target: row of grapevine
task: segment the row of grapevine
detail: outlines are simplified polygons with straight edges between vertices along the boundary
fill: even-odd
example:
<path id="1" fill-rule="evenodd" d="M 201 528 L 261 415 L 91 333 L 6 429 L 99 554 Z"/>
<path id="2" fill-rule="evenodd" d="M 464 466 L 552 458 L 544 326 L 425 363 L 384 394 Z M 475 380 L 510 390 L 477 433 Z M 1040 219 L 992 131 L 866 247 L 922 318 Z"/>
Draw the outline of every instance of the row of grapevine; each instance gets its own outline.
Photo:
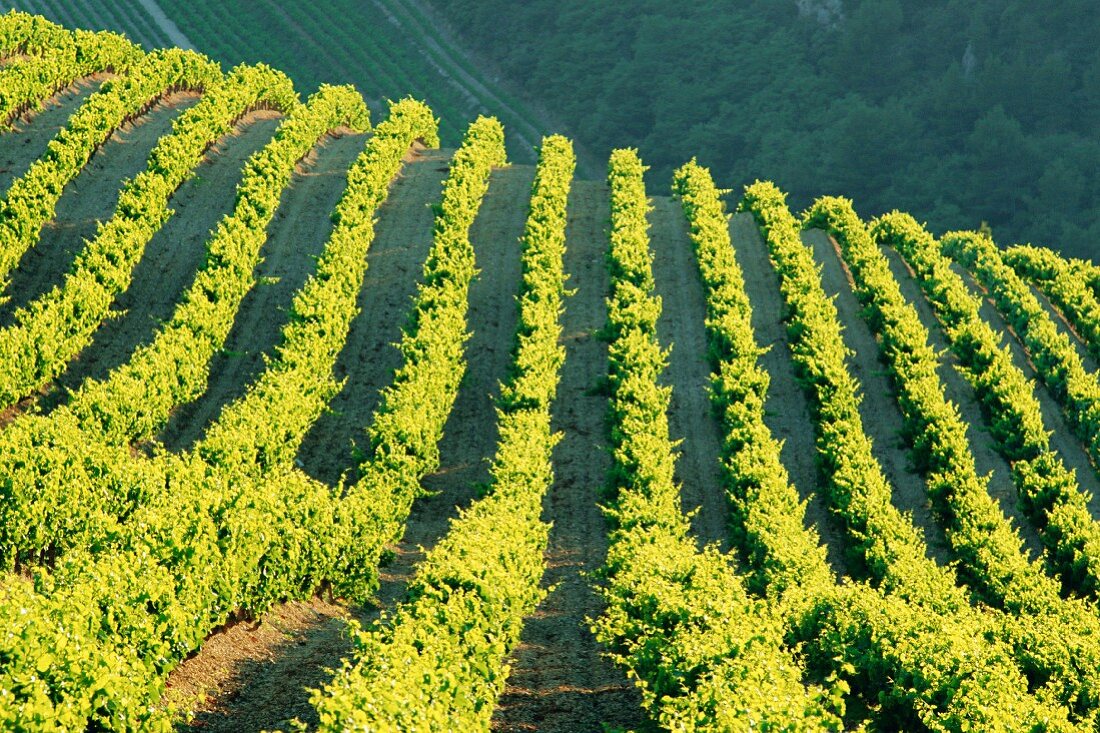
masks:
<path id="1" fill-rule="evenodd" d="M 1077 277 L 1081 278 L 1092 291 L 1095 297 L 1100 298 L 1100 267 L 1090 261 L 1071 257 L 1068 261 L 1072 271 Z"/>
<path id="2" fill-rule="evenodd" d="M 762 351 L 753 336 L 750 307 L 717 190 L 706 170 L 691 162 L 676 172 L 675 187 L 683 202 L 707 295 L 707 332 L 713 373 L 710 394 L 723 426 L 723 466 L 739 546 L 751 567 L 754 589 L 779 602 L 792 637 L 801 640 L 810 671 L 838 686 L 848 685 L 853 697 L 871 701 L 877 723 L 886 728 L 908 729 L 925 726 L 957 731 L 978 720 L 988 727 L 1049 717 L 1053 727 L 1065 727 L 1065 715 L 1028 696 L 1026 679 L 1017 670 L 1007 647 L 984 639 L 984 621 L 966 609 L 946 616 L 874 591 L 859 583 L 836 587 L 815 531 L 805 528 L 805 511 L 781 464 L 780 447 L 763 421 L 770 377 L 757 363 Z M 797 224 L 791 216 L 777 213 L 766 217 L 783 230 L 765 232 L 769 238 L 797 241 Z M 770 205 L 786 208 L 778 191 L 756 188 L 754 200 L 759 204 L 761 193 L 771 193 Z"/>
<path id="3" fill-rule="evenodd" d="M 467 130 L 461 147 L 454 155 L 436 214 L 432 246 L 424 265 L 422 281 L 398 346 L 404 361 L 385 391 L 367 432 L 367 456 L 359 468 L 360 479 L 347 489 L 338 520 L 342 529 L 353 539 L 341 557 L 336 592 L 352 597 L 365 597 L 377 587 L 377 567 L 385 547 L 399 540 L 414 500 L 421 492 L 420 480 L 439 465 L 439 440 L 466 371 L 465 344 L 469 336 L 466 323 L 470 282 L 476 273 L 475 254 L 468 233 L 487 191 L 492 168 L 506 165 L 503 128 L 495 118 L 479 117 Z"/>
<path id="4" fill-rule="evenodd" d="M 335 577 L 336 566 L 349 541 L 337 524 L 341 495 L 289 469 L 265 476 L 222 470 L 193 455 L 129 460 L 160 487 L 121 524 L 85 548 L 75 548 L 61 557 L 52 573 L 37 569 L 31 579 L 10 575 L 0 599 L 0 619 L 8 633 L 0 643 L 0 727 L 20 726 L 29 730 L 97 728 L 111 730 L 168 730 L 169 712 L 156 708 L 166 674 L 235 609 L 260 613 L 279 598 L 308 596 L 322 582 Z M 346 213 L 329 243 L 345 242 L 370 231 L 373 215 L 410 144 L 417 138 L 434 140 L 434 120 L 417 105 L 400 103 L 391 118 L 379 124 L 357 163 L 339 207 Z M 335 286 L 330 291 L 314 290 L 314 303 L 327 302 L 338 326 L 342 309 L 355 308 L 356 296 Z M 111 470 L 129 471 L 125 449 Z M 317 328 L 329 326 L 318 313 Z"/>
<path id="5" fill-rule="evenodd" d="M 65 188 L 81 171 L 95 152 L 121 124 L 142 114 L 159 98 L 175 90 L 201 91 L 220 82 L 222 77 L 218 66 L 199 54 L 174 49 L 149 54 L 119 77 L 108 81 L 82 104 L 48 146 L 43 156 L 34 162 L 25 174 L 13 182 L 0 202 L 0 279 L 5 280 L 24 254 L 38 239 L 43 226 L 54 216 L 57 204 Z"/>
<path id="6" fill-rule="evenodd" d="M 1059 585 L 1023 554 L 1020 538 L 988 491 L 988 477 L 978 475 L 964 424 L 955 406 L 947 401 L 937 370 L 939 361 L 915 308 L 906 302 L 884 256 L 846 198 L 824 198 L 817 200 L 804 217 L 804 226 L 824 229 L 837 240 L 855 283 L 854 290 L 872 329 L 881 336 L 880 352 L 892 376 L 915 466 L 924 474 L 931 503 L 957 556 L 969 587 L 986 603 L 1006 611 L 1004 638 L 1012 644 L 1025 671 L 1057 691 L 1059 701 L 1075 713 L 1087 717 L 1100 700 L 1100 621 L 1093 607 L 1081 601 L 1061 599 Z M 1049 628 L 1063 629 L 1058 640 L 1050 638 Z"/>
<path id="7" fill-rule="evenodd" d="M 818 535 L 805 527 L 805 511 L 781 461 L 779 445 L 763 420 L 770 376 L 757 362 L 765 350 L 756 343 L 751 321 L 751 308 L 730 235 L 728 217 L 719 196 L 726 192 L 716 188 L 708 170 L 693 161 L 676 170 L 673 188 L 682 203 L 707 297 L 706 325 L 709 360 L 713 369 L 710 386 L 712 402 L 723 428 L 723 473 L 734 520 L 735 544 L 742 550 L 753 573 L 749 587 L 755 592 L 779 598 L 792 588 L 823 588 L 835 583 Z"/>
<path id="8" fill-rule="evenodd" d="M 643 704 L 654 721 L 668 730 L 748 729 L 757 726 L 775 730 L 842 729 L 837 711 L 843 691 L 802 684 L 803 670 L 783 642 L 783 627 L 777 614 L 765 602 L 749 598 L 731 560 L 712 547 L 698 551 L 680 507 L 679 488 L 674 481 L 674 442 L 669 438 L 667 412 L 671 389 L 657 383 L 666 361 L 655 334 L 662 303 L 654 295 L 646 216 L 647 206 L 642 165 L 633 149 L 613 152 L 608 175 L 611 192 L 610 294 L 607 333 L 610 338 L 611 435 L 614 463 L 610 479 L 614 497 L 607 514 L 613 525 L 606 567 L 606 610 L 593 626 L 597 637 L 643 692 Z"/>
<path id="9" fill-rule="evenodd" d="M 369 116 L 361 96 L 349 87 L 325 87 L 313 96 L 306 105 L 293 108 L 273 139 L 246 164 L 234 211 L 222 220 L 208 243 L 207 260 L 173 317 L 151 342 L 139 348 L 128 362 L 102 381 L 88 380 L 72 396 L 69 405 L 57 408 L 45 419 L 38 416 L 19 416 L 0 435 L 1 474 L 9 488 L 0 517 L 0 551 L 6 564 L 28 562 L 86 543 L 86 531 L 102 523 L 102 511 L 115 516 L 129 511 L 139 495 L 132 486 L 103 484 L 102 477 L 113 475 L 109 462 L 100 470 L 74 472 L 65 468 L 77 461 L 90 468 L 102 451 L 105 461 L 115 454 L 101 444 L 128 446 L 129 442 L 151 436 L 167 419 L 173 406 L 198 395 L 205 387 L 210 359 L 225 340 L 242 299 L 253 283 L 253 271 L 267 235 L 266 230 L 297 163 L 328 130 L 347 124 L 357 128 L 369 126 Z"/>
<path id="10" fill-rule="evenodd" d="M 121 72 L 141 59 L 143 51 L 123 36 L 106 31 L 94 32 L 80 30 L 70 31 L 38 16 L 12 11 L 0 17 L 0 55 L 9 57 L 19 53 L 27 57 L 14 60 L 0 69 L 0 129 L 8 127 L 17 116 L 39 105 L 62 89 L 85 77 L 104 72 Z"/>
<path id="11" fill-rule="evenodd" d="M 96 237 L 82 249 L 62 284 L 14 313 L 15 325 L 0 331 L 0 405 L 10 405 L 59 374 L 76 354 L 89 342 L 96 328 L 107 314 L 114 298 L 128 287 L 135 266 L 149 240 L 173 213 L 168 206 L 169 198 L 201 162 L 206 150 L 223 136 L 231 132 L 236 121 L 252 109 L 269 106 L 286 113 L 300 103 L 288 77 L 265 66 L 241 67 L 231 72 L 222 83 L 208 90 L 200 103 L 183 114 L 174 124 L 172 134 L 161 139 L 150 154 L 147 169 L 128 182 L 120 192 L 115 214 L 105 223 L 100 223 Z"/>
<path id="12" fill-rule="evenodd" d="M 1100 537 L 1073 471 L 1067 468 L 1061 458 L 1052 448 L 1032 383 L 1014 363 L 1011 352 L 1000 337 L 979 315 L 980 299 L 972 295 L 930 234 L 908 215 L 895 213 L 877 219 L 871 232 L 879 242 L 891 245 L 905 258 L 937 314 L 952 349 L 964 368 L 963 372 L 989 416 L 988 423 L 998 451 L 1010 462 L 1023 509 L 1038 529 L 1046 547 L 1046 560 L 1052 571 L 1061 575 L 1064 589 L 1095 598 L 1100 588 Z"/>
<path id="13" fill-rule="evenodd" d="M 78 416 L 81 427 L 94 433 L 98 439 L 120 444 L 151 437 L 164 426 L 174 406 L 198 398 L 206 387 L 210 361 L 228 336 L 239 306 L 254 284 L 254 272 L 268 234 L 267 228 L 275 215 L 298 162 L 307 155 L 326 133 L 342 126 L 361 133 L 370 129 L 369 112 L 360 94 L 351 86 L 334 87 L 324 86 L 302 106 L 294 108 L 280 126 L 272 141 L 246 161 L 237 193 L 234 210 L 220 221 L 206 245 L 206 260 L 169 321 L 149 344 L 141 346 L 126 363 L 104 380 L 87 380 L 72 396 L 68 407 Z"/>
<path id="14" fill-rule="evenodd" d="M 128 285 L 131 269 L 146 243 L 170 215 L 168 197 L 199 163 L 207 147 L 232 128 L 235 120 L 256 105 L 273 104 L 289 111 L 300 105 L 286 76 L 262 67 L 241 67 L 223 81 L 212 86 L 203 101 L 176 121 L 173 134 L 161 140 L 151 153 L 147 170 L 125 186 L 112 220 L 100 225 L 99 234 L 78 257 L 64 284 L 16 313 L 16 325 L 0 331 L 0 354 L 5 355 L 0 370 L 0 401 L 9 404 L 64 368 L 69 358 L 82 349 L 110 307 L 113 297 Z M 27 482 L 14 482 L 0 505 L 0 549 L 6 566 L 11 567 L 20 553 L 49 551 L 57 533 L 69 531 L 65 523 L 56 523 L 43 506 L 71 506 L 65 502 L 57 503 L 58 490 L 43 491 L 43 487 L 79 488 L 67 474 L 81 473 L 104 447 L 89 443 L 82 432 L 71 430 L 72 420 L 62 420 L 43 429 L 40 423 L 4 436 L 4 447 L 11 450 L 10 470 L 22 470 Z M 180 53 L 168 61 L 168 68 L 193 69 L 189 54 Z M 201 77 L 218 69 L 196 56 Z M 104 475 L 117 482 L 114 472 L 91 469 L 92 476 Z M 89 522 L 99 522 L 98 511 L 88 515 Z M 72 511 L 85 506 L 85 502 L 72 501 Z M 121 485 L 122 497 L 136 492 Z M 103 491 L 96 489 L 90 495 L 103 500 Z M 55 466 L 48 474 L 40 469 Z"/>
<path id="15" fill-rule="evenodd" d="M 1018 275 L 1038 287 L 1064 315 L 1080 337 L 1089 353 L 1096 359 L 1100 359 L 1100 300 L 1072 264 L 1050 249 L 1028 245 L 1018 245 L 1001 252 L 1002 260 L 1015 270 Z"/>
<path id="16" fill-rule="evenodd" d="M 848 370 L 837 310 L 822 288 L 820 274 L 809 250 L 799 239 L 800 226 L 788 210 L 782 193 L 770 183 L 761 183 L 748 187 L 740 209 L 752 213 L 766 240 L 791 317 L 788 329 L 795 368 L 809 399 L 813 413 L 819 465 L 831 505 L 845 523 L 855 558 L 864 562 L 864 572 L 890 592 L 947 613 L 967 607 L 969 601 L 957 585 L 953 571 L 939 566 L 927 557 L 924 541 L 912 523 L 891 503 L 892 488 L 875 457 L 860 416 L 857 383 Z"/>
<path id="17" fill-rule="evenodd" d="M 1002 259 L 998 248 L 987 236 L 969 232 L 953 232 L 944 235 L 941 241 L 945 253 L 972 271 L 976 278 L 990 293 L 997 307 L 1013 328 L 1030 355 L 1039 377 L 1061 405 L 1074 431 L 1084 443 L 1094 463 L 1100 461 L 1100 382 L 1095 375 L 1086 371 L 1080 356 L 1064 333 L 1060 332 L 1027 285 Z M 1088 293 L 1082 288 L 1080 295 L 1087 298 Z"/>
<path id="18" fill-rule="evenodd" d="M 408 590 L 408 599 L 371 631 L 358 635 L 355 656 L 314 699 L 323 731 L 382 728 L 486 731 L 507 675 L 504 659 L 518 640 L 524 621 L 545 594 L 540 588 L 549 525 L 541 521 L 542 501 L 553 480 L 551 454 L 558 437 L 551 432 L 551 407 L 565 350 L 558 344 L 564 284 L 562 261 L 565 243 L 566 204 L 576 160 L 570 142 L 557 136 L 543 140 L 523 242 L 523 282 L 517 339 L 511 376 L 502 389 L 498 419 L 500 440 L 490 471 L 489 493 L 452 522 L 450 530 L 426 556 Z"/>

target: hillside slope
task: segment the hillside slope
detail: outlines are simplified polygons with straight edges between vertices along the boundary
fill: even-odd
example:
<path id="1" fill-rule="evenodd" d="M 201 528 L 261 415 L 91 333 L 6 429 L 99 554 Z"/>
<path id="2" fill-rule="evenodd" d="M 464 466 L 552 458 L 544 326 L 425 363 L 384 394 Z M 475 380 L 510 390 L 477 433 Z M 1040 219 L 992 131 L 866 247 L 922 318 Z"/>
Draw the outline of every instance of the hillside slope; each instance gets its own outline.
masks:
<path id="1" fill-rule="evenodd" d="M 68 26 L 111 30 L 123 33 L 148 49 L 173 46 L 199 49 L 228 67 L 240 63 L 266 63 L 285 70 L 304 94 L 323 84 L 352 83 L 358 87 L 376 111 L 383 111 L 385 100 L 411 95 L 428 102 L 441 118 L 441 133 L 446 144 L 456 146 L 467 121 L 481 113 L 499 116 L 507 125 L 511 152 L 518 161 L 532 162 L 541 129 L 547 126 L 545 112 L 505 91 L 498 76 L 491 77 L 453 37 L 438 27 L 438 18 L 423 16 L 432 8 L 410 0 L 377 0 L 361 3 L 339 0 L 320 13 L 292 3 L 284 7 L 276 2 L 178 2 L 174 0 L 99 0 L 74 6 L 42 0 L 14 0 L 0 3 L 0 12 L 13 8 L 39 14 Z"/>
<path id="2" fill-rule="evenodd" d="M 501 730 L 681 729 L 684 716 L 705 729 L 737 728 L 747 715 L 795 728 L 811 719 L 831 728 L 1091 730 L 1100 714 L 1100 547 L 1096 345 L 1053 304 L 1047 280 L 1015 281 L 990 240 L 969 232 L 933 239 L 902 215 L 865 227 L 845 200 L 822 199 L 799 221 L 769 183 L 727 196 L 689 163 L 671 187 L 627 150 L 614 152 L 608 182 L 575 180 L 568 140 L 547 137 L 536 166 L 505 162 L 500 123 L 481 117 L 454 148 L 439 143 L 428 109 L 406 100 L 366 124 L 362 99 L 348 89 L 248 108 L 194 145 L 196 168 L 175 187 L 136 188 L 182 162 L 161 147 L 199 124 L 227 89 L 288 89 L 282 76 L 237 73 L 195 94 L 164 93 L 100 146 L 61 193 L 39 241 L 22 256 L 0 308 L 0 346 L 21 320 L 70 345 L 33 304 L 44 291 L 73 298 L 72 320 L 103 311 L 78 355 L 6 412 L 0 434 L 0 623 L 0 728 L 285 730 L 295 718 L 324 731 L 357 721 L 434 715 L 440 726 Z M 90 93 L 85 79 L 56 94 L 0 135 L 0 156 L 19 177 Z M 131 429 L 121 406 L 156 409 L 169 382 L 193 380 L 160 415 Z M 111 381 L 154 344 L 166 355 L 127 382 Z M 113 273 L 124 247 L 138 248 L 131 281 Z M 20 222 L 8 188 L 0 196 L 0 226 Z M 117 401 L 88 401 L 90 379 L 114 387 Z M 65 272 L 83 268 L 91 285 L 69 287 Z M 370 633 L 347 638 L 342 620 L 354 618 Z M 295 156 L 263 158 L 294 138 Z M 112 240 L 105 219 L 134 227 Z M 122 84 L 132 67 L 94 78 Z M 170 215 L 147 203 L 165 195 Z"/>

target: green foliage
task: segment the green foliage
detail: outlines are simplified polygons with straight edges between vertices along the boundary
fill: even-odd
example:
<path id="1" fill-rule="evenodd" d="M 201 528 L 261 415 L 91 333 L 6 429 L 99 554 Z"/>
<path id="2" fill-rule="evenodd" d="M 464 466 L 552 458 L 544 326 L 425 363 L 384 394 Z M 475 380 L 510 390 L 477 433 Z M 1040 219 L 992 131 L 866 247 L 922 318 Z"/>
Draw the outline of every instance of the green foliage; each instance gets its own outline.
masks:
<path id="1" fill-rule="evenodd" d="M 1100 532 L 1087 507 L 1089 498 L 1079 487 L 1075 475 L 1052 449 L 1032 383 L 1013 362 L 1011 353 L 999 337 L 979 316 L 980 300 L 969 292 L 931 236 L 909 216 L 895 213 L 881 218 L 873 226 L 875 237 L 897 248 L 914 269 L 937 314 L 967 378 L 987 412 L 997 449 L 1011 464 L 1022 507 L 1038 529 L 1046 547 L 1046 564 L 1063 579 L 1063 590 L 1095 597 L 1100 586 Z M 1020 319 L 1017 333 L 1028 334 L 1028 348 L 1046 356 L 1035 362 L 1041 377 L 1053 384 L 1060 370 L 1073 368 L 1078 389 L 1092 378 L 1080 370 L 1080 359 L 1067 342 L 1063 340 L 1024 284 L 1007 266 L 994 264 L 1002 296 L 999 307 L 1013 310 Z M 989 241 L 968 235 L 976 247 L 981 246 L 987 257 L 996 251 L 975 243 Z M 1070 411 L 1071 425 L 1082 427 Z M 1067 379 L 1060 394 L 1066 394 Z"/>
<path id="2" fill-rule="evenodd" d="M 914 526 L 891 502 L 891 487 L 871 450 L 871 442 L 863 428 L 856 383 L 845 363 L 848 352 L 842 341 L 836 307 L 822 288 L 819 271 L 808 248 L 799 240 L 799 225 L 787 208 L 783 194 L 771 183 L 758 183 L 748 188 L 739 208 L 752 213 L 768 245 L 790 315 L 788 329 L 795 369 L 810 401 L 813 414 L 819 466 L 830 503 L 846 525 L 856 563 L 862 561 L 868 575 L 888 591 L 946 613 L 966 608 L 968 601 L 957 585 L 953 572 L 928 560 L 924 543 Z"/>
<path id="3" fill-rule="evenodd" d="M 915 308 L 905 300 L 885 258 L 847 199 L 826 197 L 818 200 L 805 216 L 804 226 L 822 228 L 836 239 L 853 276 L 856 295 L 865 308 L 864 313 L 872 328 L 881 336 L 880 351 L 891 374 L 914 461 L 925 476 L 927 490 L 971 589 L 988 603 L 1022 619 L 1005 619 L 1005 638 L 1012 644 L 1026 672 L 1057 690 L 1060 702 L 1088 720 L 1100 699 L 1100 676 L 1093 671 L 1100 667 L 1100 621 L 1093 606 L 1077 601 L 1062 601 L 1058 585 L 1022 553 L 1021 540 L 988 491 L 988 477 L 978 475 L 963 421 L 954 405 L 947 401 L 937 370 L 938 358 Z M 1048 638 L 1042 641 L 1034 636 L 1034 626 L 1065 629 L 1056 643 Z"/>
<path id="4" fill-rule="evenodd" d="M 198 454 L 135 460 L 125 447 L 107 447 L 91 440 L 92 464 L 105 450 L 115 454 L 100 464 L 121 484 L 144 492 L 122 522 L 104 521 L 93 540 L 62 555 L 52 572 L 36 570 L 32 584 L 11 574 L 0 588 L 0 616 L 10 633 L 0 640 L 0 686 L 6 699 L 0 710 L 0 728 L 41 729 L 167 730 L 170 726 L 166 711 L 156 708 L 167 673 L 233 612 L 261 613 L 277 600 L 307 596 L 335 573 L 350 538 L 338 521 L 341 495 L 287 467 L 277 466 L 263 474 L 234 465 L 210 465 Z M 434 142 L 434 119 L 424 106 L 408 101 L 395 104 L 392 118 L 379 124 L 349 177 L 349 187 L 340 203 L 346 225 L 336 227 L 345 239 L 364 233 L 357 227 L 368 226 L 411 142 L 418 137 Z M 356 302 L 356 293 L 313 287 L 316 298 L 331 300 L 336 314 Z M 95 509 L 92 496 L 85 496 L 84 513 Z M 338 248 L 335 234 L 325 250 Z M 254 436 L 238 434 L 238 440 L 249 441 Z M 58 429 L 74 421 L 56 421 Z M 333 329 L 341 322 L 333 315 Z"/>
<path id="5" fill-rule="evenodd" d="M 929 608 L 902 600 L 909 588 L 885 595 L 859 584 L 835 587 L 816 534 L 804 528 L 804 511 L 779 462 L 779 447 L 763 421 L 768 380 L 756 362 L 762 351 L 753 340 L 750 311 L 718 193 L 707 171 L 692 162 L 678 170 L 673 187 L 682 198 L 707 293 L 707 332 L 714 373 L 711 393 L 725 433 L 723 466 L 733 508 L 738 542 L 755 573 L 758 590 L 777 600 L 792 639 L 802 640 L 808 668 L 833 683 L 833 688 L 871 701 L 876 723 L 890 729 L 966 730 L 969 724 L 983 728 L 1016 729 L 1024 720 L 1034 727 L 1055 719 L 1054 727 L 1068 727 L 1063 713 L 1028 695 L 1028 682 L 1017 669 L 1008 646 L 992 638 L 989 618 L 962 604 L 946 615 L 939 604 Z M 774 222 L 765 234 L 774 252 L 786 244 L 790 258 L 805 250 L 797 240 L 797 228 L 776 188 L 758 183 L 745 198 L 758 207 L 758 220 Z M 812 279 L 790 282 L 814 293 Z M 795 312 L 792 327 L 807 335 Z"/>
<path id="6" fill-rule="evenodd" d="M 133 270 L 146 244 L 172 214 L 167 200 L 199 164 L 207 148 L 232 129 L 237 120 L 251 110 L 268 105 L 287 113 L 299 103 L 287 77 L 267 67 L 240 67 L 205 92 L 202 101 L 175 120 L 172 134 L 161 139 L 150 154 L 147 169 L 128 182 L 120 192 L 115 213 L 106 223 L 100 223 L 95 239 L 86 243 L 62 284 L 14 313 L 14 325 L 0 331 L 0 404 L 11 405 L 61 372 L 68 360 L 81 351 L 108 312 L 114 297 L 128 287 Z"/>
<path id="7" fill-rule="evenodd" d="M 423 277 L 399 346 L 404 359 L 384 393 L 368 430 L 369 454 L 360 467 L 360 479 L 347 489 L 338 520 L 351 539 L 342 554 L 335 584 L 338 593 L 363 599 L 377 587 L 377 565 L 385 547 L 399 539 L 422 477 L 438 467 L 438 443 L 466 369 L 464 353 L 469 285 L 476 271 L 473 247 L 469 240 L 469 230 L 487 190 L 491 168 L 506 164 L 502 126 L 496 119 L 481 117 L 470 125 L 462 146 L 454 154 L 435 220 L 433 242 L 423 268 Z M 351 209 L 339 215 L 339 222 L 358 213 Z M 369 218 L 361 220 L 360 226 L 373 225 Z"/>
<path id="8" fill-rule="evenodd" d="M 779 597 L 792 588 L 815 588 L 831 585 L 833 581 L 818 535 L 805 527 L 805 509 L 781 462 L 779 445 L 763 421 L 770 377 L 757 361 L 766 351 L 757 345 L 751 323 L 751 308 L 729 233 L 729 218 L 719 197 L 725 192 L 717 189 L 708 171 L 693 160 L 676 171 L 672 189 L 681 199 L 707 295 L 706 324 L 709 360 L 714 370 L 711 376 L 711 400 L 722 422 L 724 439 L 722 466 L 735 521 L 736 542 L 756 574 L 750 583 L 753 590 Z"/>
<path id="9" fill-rule="evenodd" d="M 610 158 L 608 178 L 611 190 L 610 270 L 611 284 L 606 332 L 610 335 L 611 434 L 614 463 L 610 479 L 615 501 L 607 511 L 613 525 L 606 567 L 605 612 L 592 626 L 597 638 L 642 690 L 643 703 L 654 722 L 669 730 L 732 730 L 760 726 L 767 730 L 842 729 L 837 710 L 843 711 L 843 689 L 828 691 L 802 682 L 803 669 L 783 642 L 783 627 L 769 605 L 749 597 L 730 560 L 711 547 L 699 553 L 680 505 L 679 489 L 674 482 L 674 445 L 669 436 L 667 412 L 671 389 L 657 384 L 666 360 L 656 338 L 656 325 L 662 305 L 654 295 L 646 216 L 648 209 L 641 162 L 634 150 L 616 150 Z"/>
<path id="10" fill-rule="evenodd" d="M 29 247 L 37 241 L 43 225 L 54 216 L 55 208 L 65 188 L 80 172 L 94 153 L 121 124 L 142 114 L 160 97 L 171 91 L 184 89 L 200 91 L 217 83 L 222 78 L 219 68 L 205 57 L 191 52 L 171 50 L 146 55 L 120 76 L 106 82 L 75 111 L 65 126 L 49 144 L 44 155 L 33 163 L 24 175 L 13 182 L 0 203 L 0 278 L 6 278 Z"/>
<path id="11" fill-rule="evenodd" d="M 983 283 L 993 276 L 999 280 L 995 286 L 989 286 L 999 307 L 1020 336 L 1036 364 L 1039 376 L 1059 401 L 1072 427 L 1085 444 L 1094 462 L 1100 460 L 1100 421 L 1091 414 L 1100 409 L 1100 383 L 1094 375 L 1089 374 L 1067 335 L 1059 331 L 1052 319 L 1021 278 L 1026 277 L 1034 282 L 1061 311 L 1081 336 L 1089 353 L 1096 359 L 1100 354 L 1100 301 L 1076 268 L 1052 251 L 1036 247 L 1014 247 L 1001 255 L 989 240 L 980 240 L 964 235 L 945 237 L 945 245 L 975 268 Z"/>
<path id="12" fill-rule="evenodd" d="M 273 140 L 246 162 L 233 212 L 220 221 L 207 244 L 207 259 L 173 315 L 151 343 L 139 347 L 130 360 L 104 380 L 88 380 L 72 395 L 68 408 L 75 413 L 82 427 L 109 443 L 125 443 L 151 437 L 165 424 L 173 407 L 196 398 L 206 389 L 210 360 L 224 344 L 242 300 L 254 284 L 254 271 L 267 235 L 267 227 L 277 212 L 284 189 L 289 185 L 296 165 L 327 132 L 343 125 L 359 131 L 369 130 L 369 113 L 360 95 L 352 87 L 322 87 L 305 105 L 293 108 L 280 126 Z"/>
<path id="13" fill-rule="evenodd" d="M 143 54 L 140 49 L 118 34 L 107 32 L 69 31 L 38 16 L 31 16 L 14 10 L 0 17 L 0 57 L 24 53 L 28 58 L 11 61 L 0 72 L 0 127 L 10 127 L 11 122 L 21 114 L 40 105 L 51 96 L 81 78 L 104 72 L 122 72 L 142 59 Z"/>
<path id="14" fill-rule="evenodd" d="M 450 530 L 419 566 L 405 602 L 368 632 L 357 634 L 357 652 L 332 682 L 312 697 L 321 721 L 320 730 L 387 729 L 490 730 L 490 719 L 508 673 L 505 658 L 518 641 L 524 620 L 542 599 L 541 581 L 549 525 L 540 520 L 543 498 L 552 483 L 551 452 L 559 436 L 551 434 L 550 411 L 565 350 L 558 344 L 564 284 L 562 261 L 565 243 L 566 203 L 575 164 L 572 146 L 565 138 L 555 136 L 544 139 L 523 241 L 523 281 L 519 301 L 520 314 L 512 373 L 503 390 L 498 418 L 500 436 L 488 494 L 451 523 Z"/>

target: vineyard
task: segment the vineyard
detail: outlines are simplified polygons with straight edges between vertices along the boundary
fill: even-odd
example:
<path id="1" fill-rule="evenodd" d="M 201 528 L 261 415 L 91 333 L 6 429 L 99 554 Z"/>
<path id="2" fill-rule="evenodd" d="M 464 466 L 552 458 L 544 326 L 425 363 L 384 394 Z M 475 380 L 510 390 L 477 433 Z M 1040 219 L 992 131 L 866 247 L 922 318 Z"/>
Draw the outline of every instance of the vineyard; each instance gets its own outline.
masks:
<path id="1" fill-rule="evenodd" d="M 570 139 L 542 136 L 533 166 L 511 164 L 503 124 L 491 116 L 470 121 L 455 148 L 442 148 L 435 112 L 412 97 L 390 102 L 380 116 L 353 86 L 323 86 L 303 101 L 286 74 L 260 63 L 226 69 L 193 49 L 145 50 L 116 33 L 75 31 L 16 11 L 0 16 L 0 672 L 0 730 L 436 731 L 759 730 L 1098 731 L 1100 714 L 1100 268 L 1035 245 L 1000 247 L 980 231 L 934 235 L 904 212 L 863 221 L 849 199 L 825 196 L 797 215 L 771 182 L 726 192 L 693 160 L 666 181 L 647 180 L 645 163 L 632 148 L 612 151 L 603 180 L 582 180 Z"/>

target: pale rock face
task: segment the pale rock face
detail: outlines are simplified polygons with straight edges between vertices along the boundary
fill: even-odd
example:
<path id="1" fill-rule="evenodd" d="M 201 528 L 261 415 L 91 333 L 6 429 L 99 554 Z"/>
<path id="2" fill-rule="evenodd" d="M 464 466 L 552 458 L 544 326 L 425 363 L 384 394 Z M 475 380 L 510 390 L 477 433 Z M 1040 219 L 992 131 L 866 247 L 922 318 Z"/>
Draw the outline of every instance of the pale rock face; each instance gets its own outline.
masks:
<path id="1" fill-rule="evenodd" d="M 969 79 L 973 76 L 977 63 L 977 59 L 974 50 L 972 40 L 967 45 L 962 60 L 962 67 L 964 72 L 964 76 Z"/>
<path id="2" fill-rule="evenodd" d="M 794 0 L 800 16 L 811 18 L 824 27 L 829 28 L 835 28 L 844 21 L 844 12 L 842 0 Z"/>

